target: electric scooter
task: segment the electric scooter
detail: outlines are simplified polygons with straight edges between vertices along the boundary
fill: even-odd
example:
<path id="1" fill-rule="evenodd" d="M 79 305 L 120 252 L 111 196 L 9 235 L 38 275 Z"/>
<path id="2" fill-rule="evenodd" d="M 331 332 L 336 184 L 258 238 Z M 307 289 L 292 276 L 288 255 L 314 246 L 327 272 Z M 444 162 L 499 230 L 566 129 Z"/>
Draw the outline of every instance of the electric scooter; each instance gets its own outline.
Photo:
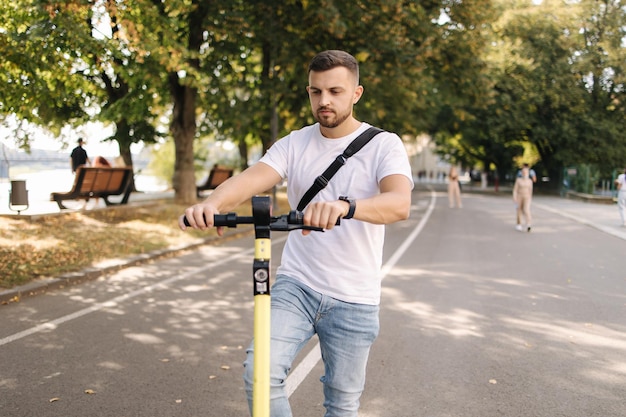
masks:
<path id="1" fill-rule="evenodd" d="M 303 213 L 295 210 L 280 216 L 271 216 L 271 204 L 269 196 L 254 196 L 252 200 L 252 216 L 239 216 L 235 213 L 231 213 L 214 215 L 214 226 L 236 228 L 238 224 L 253 224 L 255 233 L 255 246 L 253 268 L 254 320 L 254 342 L 253 397 L 253 417 L 270 417 L 270 320 L 271 314 L 270 277 L 271 244 L 270 231 L 277 231 L 309 230 L 324 232 L 323 228 L 303 225 Z M 189 225 L 185 217 L 185 225 Z"/>

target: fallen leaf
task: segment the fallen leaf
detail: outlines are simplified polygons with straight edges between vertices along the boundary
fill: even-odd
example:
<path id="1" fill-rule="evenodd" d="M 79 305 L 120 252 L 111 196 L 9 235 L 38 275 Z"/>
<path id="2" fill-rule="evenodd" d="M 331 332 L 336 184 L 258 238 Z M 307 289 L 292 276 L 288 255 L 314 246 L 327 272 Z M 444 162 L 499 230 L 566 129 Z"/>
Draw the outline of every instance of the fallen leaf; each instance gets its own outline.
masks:
<path id="1" fill-rule="evenodd" d="M 223 370 L 230 370 L 230 366 L 226 365 L 222 365 L 221 368 Z"/>
<path id="2" fill-rule="evenodd" d="M 85 394 L 95 394 L 95 391 L 91 389 L 87 389 L 83 392 L 85 392 Z"/>
<path id="3" fill-rule="evenodd" d="M 60 400 L 60 398 L 56 397 L 52 398 L 49 400 L 50 403 L 55 402 Z"/>
<path id="4" fill-rule="evenodd" d="M 214 375 L 210 375 L 209 378 L 211 380 L 216 378 L 218 377 Z"/>
<path id="5" fill-rule="evenodd" d="M 182 403 L 182 399 L 177 399 L 175 402 L 178 404 Z"/>
<path id="6" fill-rule="evenodd" d="M 491 384 L 495 384 L 493 385 L 497 384 L 497 380 L 494 379 L 490 379 L 489 382 Z"/>

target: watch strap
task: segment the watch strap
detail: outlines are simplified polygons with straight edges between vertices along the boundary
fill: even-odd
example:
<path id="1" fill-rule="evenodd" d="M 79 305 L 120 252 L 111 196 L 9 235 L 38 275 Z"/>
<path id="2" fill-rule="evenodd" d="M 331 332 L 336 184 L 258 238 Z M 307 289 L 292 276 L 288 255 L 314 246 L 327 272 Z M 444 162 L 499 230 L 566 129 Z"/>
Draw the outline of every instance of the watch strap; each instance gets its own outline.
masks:
<path id="1" fill-rule="evenodd" d="M 344 217 L 343 215 L 343 219 L 349 219 L 353 218 L 355 211 L 356 207 L 356 203 L 355 199 L 350 198 L 346 196 L 341 196 L 340 195 L 339 200 L 348 202 L 349 204 L 349 208 L 348 212 Z"/>

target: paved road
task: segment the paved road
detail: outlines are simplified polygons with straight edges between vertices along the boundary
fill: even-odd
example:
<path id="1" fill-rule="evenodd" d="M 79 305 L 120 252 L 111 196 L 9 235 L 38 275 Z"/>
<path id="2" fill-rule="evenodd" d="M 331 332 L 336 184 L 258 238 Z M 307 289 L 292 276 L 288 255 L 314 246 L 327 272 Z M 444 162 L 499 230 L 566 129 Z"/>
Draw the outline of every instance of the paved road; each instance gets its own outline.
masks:
<path id="1" fill-rule="evenodd" d="M 465 194 L 464 209 L 448 209 L 445 195 L 421 189 L 415 192 L 412 219 L 388 228 L 380 338 L 375 343 L 370 360 L 368 384 L 362 402 L 361 417 L 472 417 L 521 416 L 614 417 L 626 415 L 626 280 L 621 268 L 626 247 L 626 231 L 619 227 L 617 208 L 537 196 L 534 205 L 535 224 L 530 234 L 513 230 L 513 206 L 509 195 Z M 215 416 L 226 417 L 247 415 L 241 381 L 241 365 L 252 328 L 251 265 L 252 238 L 227 240 L 179 256 L 125 269 L 100 279 L 0 307 L 0 416 L 112 416 Z M 307 347 L 288 382 L 295 415 L 303 417 L 323 416 L 319 363 L 314 342 Z M 285 235 L 273 234 L 275 266 Z"/>

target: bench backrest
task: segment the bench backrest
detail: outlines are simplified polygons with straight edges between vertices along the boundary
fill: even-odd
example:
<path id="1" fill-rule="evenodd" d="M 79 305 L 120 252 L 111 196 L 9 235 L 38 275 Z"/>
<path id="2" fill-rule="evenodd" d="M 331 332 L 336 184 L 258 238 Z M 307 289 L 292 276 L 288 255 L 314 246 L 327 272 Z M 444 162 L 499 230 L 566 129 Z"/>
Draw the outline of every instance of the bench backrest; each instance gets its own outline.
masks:
<path id="1" fill-rule="evenodd" d="M 233 175 L 233 169 L 229 168 L 218 167 L 214 167 L 210 172 L 208 183 L 209 187 L 215 188 L 228 179 Z"/>
<path id="2" fill-rule="evenodd" d="M 132 175 L 132 168 L 126 167 L 80 167 L 77 169 L 73 189 L 81 194 L 96 193 L 105 193 L 120 194 L 124 192 L 128 184 L 129 177 Z"/>

